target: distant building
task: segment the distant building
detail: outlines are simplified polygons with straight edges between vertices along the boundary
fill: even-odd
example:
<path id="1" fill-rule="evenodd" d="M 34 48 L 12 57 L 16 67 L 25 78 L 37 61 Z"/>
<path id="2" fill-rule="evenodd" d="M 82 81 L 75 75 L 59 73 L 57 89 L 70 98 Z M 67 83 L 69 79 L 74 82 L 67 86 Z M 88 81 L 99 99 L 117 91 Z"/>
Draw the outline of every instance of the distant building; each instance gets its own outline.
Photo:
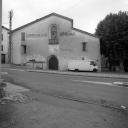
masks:
<path id="1" fill-rule="evenodd" d="M 1 41 L 2 39 L 1 46 L 1 62 L 2 64 L 7 63 L 8 63 L 8 51 L 9 37 L 8 35 L 9 29 L 3 26 L 2 25 L 2 30 Z"/>
<path id="2" fill-rule="evenodd" d="M 82 59 L 91 59 L 96 61 L 100 69 L 101 62 L 100 57 L 100 47 L 99 38 L 94 35 L 84 31 L 77 29 L 73 27 L 73 20 L 69 18 L 55 13 L 51 13 L 51 14 L 36 20 L 32 22 L 22 26 L 12 31 L 12 62 L 15 64 L 24 64 L 30 61 L 34 60 L 38 62 L 44 62 L 43 68 L 45 69 L 66 70 L 67 70 L 68 61 L 75 59 L 81 60 Z"/>

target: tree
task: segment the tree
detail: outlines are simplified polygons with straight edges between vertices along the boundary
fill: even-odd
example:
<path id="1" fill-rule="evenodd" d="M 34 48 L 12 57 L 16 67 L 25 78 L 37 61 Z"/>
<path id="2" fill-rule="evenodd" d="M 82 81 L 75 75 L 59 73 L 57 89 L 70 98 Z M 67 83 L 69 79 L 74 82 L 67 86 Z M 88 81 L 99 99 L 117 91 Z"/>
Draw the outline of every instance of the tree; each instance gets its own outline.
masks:
<path id="1" fill-rule="evenodd" d="M 110 68 L 111 70 L 111 66 L 114 66 L 119 65 L 120 67 L 121 68 L 124 62 L 124 61 L 128 59 L 128 12 L 124 12 L 120 11 L 120 12 L 114 14 L 112 13 L 108 14 L 103 20 L 98 23 L 95 34 L 100 37 L 101 49 L 101 54 L 102 54 L 106 57 L 108 57 Z M 123 66 L 127 65 L 128 68 L 128 64 L 126 64 Z"/>

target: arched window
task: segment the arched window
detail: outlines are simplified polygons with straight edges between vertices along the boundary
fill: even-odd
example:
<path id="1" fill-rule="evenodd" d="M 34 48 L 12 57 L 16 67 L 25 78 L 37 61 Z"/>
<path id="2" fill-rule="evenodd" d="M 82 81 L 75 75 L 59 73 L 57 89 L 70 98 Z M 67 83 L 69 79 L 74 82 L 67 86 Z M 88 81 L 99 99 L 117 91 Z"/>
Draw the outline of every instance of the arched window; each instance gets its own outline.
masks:
<path id="1" fill-rule="evenodd" d="M 56 24 L 52 24 L 50 27 L 50 35 L 49 44 L 58 44 L 57 30 L 57 25 Z"/>

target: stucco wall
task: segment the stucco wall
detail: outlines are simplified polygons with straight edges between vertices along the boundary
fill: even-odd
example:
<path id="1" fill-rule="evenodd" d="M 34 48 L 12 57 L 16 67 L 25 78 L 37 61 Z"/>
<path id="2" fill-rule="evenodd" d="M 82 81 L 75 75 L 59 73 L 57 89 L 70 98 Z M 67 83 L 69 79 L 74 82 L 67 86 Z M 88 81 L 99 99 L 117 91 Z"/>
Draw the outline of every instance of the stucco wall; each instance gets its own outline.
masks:
<path id="1" fill-rule="evenodd" d="M 9 42 L 8 37 L 8 30 L 6 30 L 6 29 L 2 27 L 2 29 L 3 39 L 1 43 L 3 46 L 3 51 L 0 52 L 3 54 L 5 54 L 6 58 L 5 57 L 6 64 L 8 61 L 8 46 Z"/>
<path id="2" fill-rule="evenodd" d="M 27 58 L 29 58 L 33 56 L 41 56 L 45 58 L 51 54 L 49 51 L 49 45 L 48 47 L 49 39 L 49 26 L 52 24 L 57 24 L 58 32 L 59 33 L 64 30 L 65 31 L 69 31 L 71 29 L 72 23 L 69 21 L 60 18 L 54 17 L 56 16 L 52 16 L 47 19 L 41 21 L 31 25 L 27 27 L 15 32 L 12 34 L 13 50 L 13 63 L 18 64 L 22 63 L 22 62 L 27 60 Z M 26 34 L 26 41 L 23 43 L 26 43 L 27 47 L 27 53 L 26 55 L 22 55 L 21 52 L 21 32 L 25 32 Z M 36 36 L 32 36 L 32 34 L 37 34 Z M 58 36 L 59 38 L 59 35 Z"/>
<path id="3" fill-rule="evenodd" d="M 59 61 L 59 69 L 62 70 L 66 70 L 67 68 L 68 61 L 72 59 L 82 59 L 82 57 L 84 57 L 90 59 L 96 60 L 100 68 L 100 48 L 99 39 L 94 37 L 87 34 L 82 33 L 78 31 L 72 29 L 72 22 L 68 20 L 59 17 L 53 16 L 52 16 L 45 19 L 43 20 L 35 23 L 17 31 L 13 33 L 12 37 L 13 47 L 13 63 L 18 64 L 24 63 L 24 62 L 28 61 L 29 58 L 37 58 L 42 57 L 42 60 L 46 60 L 46 65 L 50 55 L 56 55 Z M 59 43 L 58 45 L 49 45 L 49 28 L 51 24 L 56 24 L 57 26 L 58 37 Z M 26 34 L 26 39 L 24 43 L 27 45 L 27 54 L 21 54 L 21 32 L 25 32 Z M 82 49 L 82 42 L 87 42 L 87 50 L 83 52 Z M 47 68 L 47 66 L 44 67 Z"/>
<path id="4" fill-rule="evenodd" d="M 101 67 L 100 64 L 100 46 L 99 39 L 91 36 L 89 35 L 84 34 L 74 30 L 72 30 L 73 35 L 69 36 L 63 36 L 59 39 L 61 40 L 60 43 L 60 54 L 63 67 L 61 67 L 67 69 L 67 63 L 72 59 L 76 59 L 80 60 L 84 57 L 85 59 L 89 59 L 94 60 L 96 61 L 99 67 Z M 82 42 L 86 42 L 87 44 L 87 46 L 86 51 L 82 51 Z"/>

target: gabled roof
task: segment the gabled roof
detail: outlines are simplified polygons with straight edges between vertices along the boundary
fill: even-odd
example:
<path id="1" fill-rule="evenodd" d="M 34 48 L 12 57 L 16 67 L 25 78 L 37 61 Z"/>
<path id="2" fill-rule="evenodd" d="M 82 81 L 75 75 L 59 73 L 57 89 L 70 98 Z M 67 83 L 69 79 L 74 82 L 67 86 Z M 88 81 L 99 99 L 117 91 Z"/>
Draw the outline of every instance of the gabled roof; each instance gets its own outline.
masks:
<path id="1" fill-rule="evenodd" d="M 71 22 L 72 24 L 72 29 L 81 33 L 82 33 L 92 36 L 96 38 L 99 38 L 97 36 L 88 32 L 75 28 L 73 28 L 73 19 L 66 17 L 56 13 L 52 13 L 50 14 L 35 20 L 29 23 L 15 29 L 11 31 L 12 33 L 22 29 L 28 26 L 38 22 L 47 18 L 51 16 L 56 16 L 60 18 L 65 19 Z"/>
<path id="2" fill-rule="evenodd" d="M 5 29 L 8 31 L 10 30 L 4 26 L 1 27 Z"/>
<path id="3" fill-rule="evenodd" d="M 75 28 L 72 29 L 81 33 L 85 34 L 98 38 L 97 36 L 88 32 Z"/>
<path id="4" fill-rule="evenodd" d="M 33 24 L 45 19 L 51 16 L 56 16 L 61 18 L 64 19 L 71 21 L 73 25 L 73 19 L 66 17 L 56 13 L 52 13 L 50 14 L 35 20 L 29 23 L 17 28 L 12 31 L 12 33 L 26 27 Z"/>

